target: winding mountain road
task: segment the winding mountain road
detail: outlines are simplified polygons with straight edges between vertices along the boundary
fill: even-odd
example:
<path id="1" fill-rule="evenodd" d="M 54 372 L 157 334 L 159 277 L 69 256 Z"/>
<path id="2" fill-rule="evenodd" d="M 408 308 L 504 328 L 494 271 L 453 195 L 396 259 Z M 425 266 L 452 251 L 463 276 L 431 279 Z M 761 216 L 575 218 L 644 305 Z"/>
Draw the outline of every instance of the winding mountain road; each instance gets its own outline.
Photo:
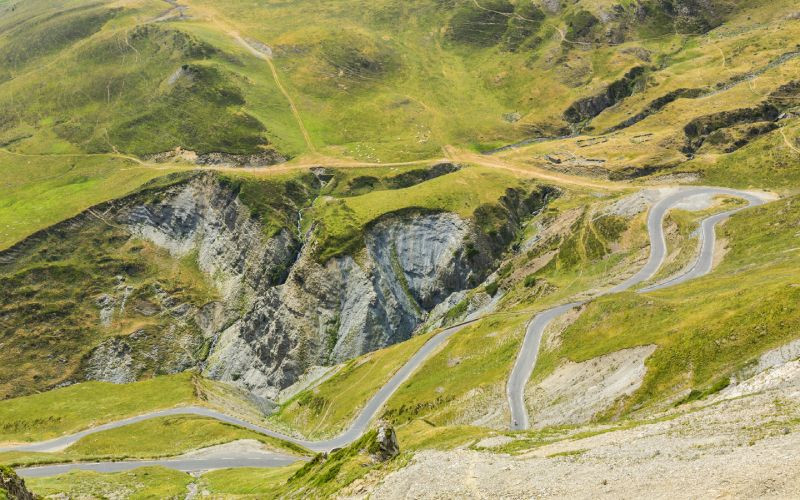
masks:
<path id="1" fill-rule="evenodd" d="M 748 202 L 748 206 L 713 215 L 703 220 L 698 235 L 700 250 L 696 260 L 691 266 L 666 280 L 638 290 L 641 293 L 662 289 L 680 284 L 710 272 L 713 264 L 716 225 L 738 211 L 763 204 L 772 199 L 769 195 L 759 193 L 712 187 L 683 188 L 666 197 L 654 205 L 649 213 L 647 222 L 650 241 L 650 255 L 644 267 L 623 282 L 597 296 L 625 291 L 652 278 L 662 266 L 667 255 L 667 246 L 663 228 L 665 217 L 670 210 L 690 198 L 700 196 L 728 195 L 742 198 Z M 529 419 L 524 400 L 524 389 L 535 367 L 541 340 L 544 331 L 552 321 L 573 308 L 584 305 L 587 301 L 560 305 L 537 314 L 528 325 L 523 345 L 513 368 L 507 384 L 507 395 L 511 412 L 511 430 L 524 430 L 529 428 Z"/>
<path id="2" fill-rule="evenodd" d="M 367 403 L 347 430 L 332 439 L 317 441 L 299 439 L 205 407 L 182 407 L 153 412 L 105 424 L 73 434 L 42 442 L 1 448 L 0 452 L 6 451 L 54 452 L 63 450 L 86 436 L 155 418 L 180 415 L 192 415 L 212 418 L 248 429 L 261 434 L 294 443 L 316 452 L 325 452 L 351 444 L 365 433 L 370 423 L 389 399 L 411 375 L 418 368 L 453 335 L 477 319 L 473 319 L 447 329 L 434 336 L 418 350 Z M 622 283 L 608 290 L 604 294 L 620 292 L 651 279 L 662 265 L 667 254 L 666 242 L 663 230 L 664 219 L 669 210 L 691 197 L 702 196 L 729 195 L 744 198 L 749 206 L 714 215 L 704 220 L 699 231 L 700 253 L 693 265 L 669 279 L 638 291 L 644 292 L 676 285 L 705 274 L 711 270 L 715 240 L 715 228 L 718 223 L 742 209 L 763 204 L 770 199 L 767 195 L 723 188 L 699 187 L 695 188 L 683 188 L 659 201 L 650 211 L 648 218 L 648 230 L 651 243 L 650 257 L 644 267 Z M 286 465 L 301 459 L 287 455 L 266 452 L 255 455 L 210 454 L 201 458 L 177 457 L 172 459 L 62 464 L 17 469 L 22 477 L 46 477 L 77 469 L 105 472 L 115 472 L 150 465 L 157 465 L 189 472 L 221 468 L 244 467 L 269 467 Z M 528 325 L 524 341 L 507 386 L 508 395 L 512 416 L 512 430 L 528 429 L 528 417 L 524 402 L 524 388 L 535 366 L 543 331 L 554 319 L 585 302 L 571 302 L 538 313 Z"/>
<path id="3" fill-rule="evenodd" d="M 454 334 L 476 320 L 471 320 L 449 328 L 435 335 L 416 352 L 367 403 L 347 430 L 334 438 L 321 441 L 312 441 L 299 439 L 205 407 L 182 407 L 152 412 L 102 425 L 73 434 L 42 442 L 6 447 L 0 447 L 0 451 L 56 452 L 63 450 L 85 437 L 97 433 L 160 417 L 183 415 L 201 416 L 240 426 L 258 433 L 291 442 L 316 452 L 326 452 L 349 445 L 365 433 L 370 423 L 382 407 L 419 366 Z M 223 468 L 285 465 L 300 459 L 286 455 L 266 453 L 259 457 L 261 465 L 257 465 L 253 458 L 245 457 L 214 456 L 201 460 L 192 460 L 181 457 L 161 460 L 64 464 L 16 469 L 22 477 L 46 477 L 76 469 L 108 472 L 131 469 L 148 465 L 158 465 L 184 471 L 196 471 Z"/>

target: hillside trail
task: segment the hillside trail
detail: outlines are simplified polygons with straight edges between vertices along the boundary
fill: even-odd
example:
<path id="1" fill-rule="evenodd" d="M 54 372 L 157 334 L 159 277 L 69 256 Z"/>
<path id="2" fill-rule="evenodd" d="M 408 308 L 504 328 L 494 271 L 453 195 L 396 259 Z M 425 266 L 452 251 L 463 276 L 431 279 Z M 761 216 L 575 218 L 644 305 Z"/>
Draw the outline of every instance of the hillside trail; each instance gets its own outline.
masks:
<path id="1" fill-rule="evenodd" d="M 452 146 L 444 146 L 445 155 L 441 157 L 399 162 L 366 162 L 328 156 L 316 153 L 304 155 L 286 163 L 265 167 L 199 166 L 180 163 L 156 163 L 119 152 L 104 153 L 22 153 L 0 147 L 0 153 L 27 158 L 84 158 L 101 157 L 123 159 L 136 163 L 138 165 L 119 169 L 123 171 L 139 168 L 168 171 L 185 170 L 189 171 L 198 169 L 234 173 L 245 173 L 267 176 L 293 172 L 319 167 L 340 168 L 347 169 L 422 166 L 445 162 L 459 162 L 512 172 L 519 175 L 553 182 L 557 184 L 609 191 L 621 191 L 635 189 L 635 186 L 622 182 L 596 180 L 565 174 L 527 165 L 523 166 L 504 160 L 466 151 Z"/>
<path id="2" fill-rule="evenodd" d="M 561 173 L 529 165 L 522 166 L 496 157 L 491 157 L 481 154 L 467 151 L 448 145 L 443 148 L 446 156 L 450 161 L 469 163 L 491 168 L 505 170 L 518 174 L 550 181 L 560 184 L 607 191 L 623 191 L 633 188 L 631 184 L 593 179 Z"/>
<path id="3" fill-rule="evenodd" d="M 793 145 L 787 136 L 784 131 L 784 127 L 780 127 L 779 131 L 787 147 L 789 148 L 796 153 L 800 154 L 800 149 L 799 149 Z"/>
<path id="4" fill-rule="evenodd" d="M 226 22 L 221 20 L 217 13 L 213 12 L 207 8 L 201 8 L 190 4 L 192 9 L 203 13 L 210 23 L 231 38 L 239 45 L 255 57 L 265 62 L 269 68 L 275 85 L 287 101 L 293 116 L 303 136 L 308 151 L 312 153 L 316 153 L 316 148 L 302 118 L 293 98 L 283 84 L 272 59 L 272 51 L 266 46 L 261 48 L 243 38 L 237 30 Z"/>

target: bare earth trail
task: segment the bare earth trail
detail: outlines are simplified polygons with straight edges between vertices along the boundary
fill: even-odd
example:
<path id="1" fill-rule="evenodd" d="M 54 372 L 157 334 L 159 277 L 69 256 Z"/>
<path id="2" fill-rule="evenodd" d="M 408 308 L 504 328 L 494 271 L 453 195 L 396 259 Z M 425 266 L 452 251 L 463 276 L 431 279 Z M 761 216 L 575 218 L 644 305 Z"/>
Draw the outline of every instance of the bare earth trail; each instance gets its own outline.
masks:
<path id="1" fill-rule="evenodd" d="M 234 40 L 239 45 L 247 50 L 250 54 L 263 61 L 268 65 L 275 84 L 288 103 L 294 118 L 302 134 L 309 152 L 316 153 L 316 148 L 313 143 L 312 139 L 303 121 L 299 111 L 291 95 L 283 85 L 276 68 L 272 60 L 272 51 L 266 45 L 258 44 L 249 41 L 242 37 L 238 31 L 220 20 L 218 16 L 206 9 L 200 9 L 193 5 L 191 8 L 203 12 L 208 18 L 210 22 Z"/>
<path id="2" fill-rule="evenodd" d="M 599 180 L 591 180 L 583 177 L 560 173 L 545 169 L 526 165 L 522 166 L 494 157 L 457 149 L 452 146 L 445 146 L 444 150 L 447 158 L 451 161 L 468 163 L 496 169 L 506 170 L 520 175 L 554 182 L 558 184 L 610 191 L 621 191 L 631 189 L 629 184 Z"/>
<path id="3" fill-rule="evenodd" d="M 677 285 L 709 273 L 712 267 L 714 253 L 716 225 L 738 211 L 763 204 L 773 198 L 765 194 L 710 187 L 693 187 L 683 189 L 665 198 L 652 207 L 648 216 L 648 231 L 651 244 L 649 259 L 643 268 L 620 284 L 598 295 L 598 296 L 625 291 L 652 278 L 663 264 L 667 254 L 667 247 L 663 227 L 664 220 L 668 211 L 689 197 L 700 196 L 730 195 L 743 198 L 748 202 L 748 206 L 714 215 L 703 220 L 699 231 L 700 251 L 695 262 L 690 266 L 669 279 L 641 289 L 639 293 L 653 291 Z M 534 370 L 543 333 L 551 322 L 566 312 L 587 302 L 587 301 L 560 305 L 537 314 L 528 325 L 523 345 L 513 368 L 507 384 L 507 395 L 511 412 L 510 429 L 515 430 L 524 430 L 530 428 L 529 419 L 524 400 L 524 389 Z"/>

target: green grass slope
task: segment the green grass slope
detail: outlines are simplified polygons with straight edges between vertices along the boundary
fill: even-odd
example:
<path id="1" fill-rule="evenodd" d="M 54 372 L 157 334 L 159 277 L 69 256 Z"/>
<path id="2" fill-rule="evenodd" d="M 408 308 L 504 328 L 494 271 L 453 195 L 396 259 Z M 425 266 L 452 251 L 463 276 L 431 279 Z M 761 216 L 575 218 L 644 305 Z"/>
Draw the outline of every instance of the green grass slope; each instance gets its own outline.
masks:
<path id="1" fill-rule="evenodd" d="M 33 395 L 0 402 L 0 412 L 2 424 L 0 428 L 0 442 L 30 442 L 51 439 L 96 425 L 158 409 L 170 408 L 178 405 L 198 402 L 194 374 L 185 373 L 124 385 L 96 382 L 88 382 Z"/>
<path id="2" fill-rule="evenodd" d="M 800 206 L 796 197 L 744 212 L 736 216 L 722 228 L 720 236 L 728 241 L 729 250 L 722 263 L 708 276 L 676 287 L 642 295 L 629 293 L 606 296 L 590 304 L 580 317 L 562 334 L 559 349 L 542 354 L 533 378 L 542 378 L 562 359 L 582 361 L 632 346 L 655 344 L 659 347 L 646 363 L 648 371 L 642 386 L 622 407 L 623 412 L 654 404 L 692 389 L 701 393 L 715 387 L 767 350 L 797 339 L 800 294 L 795 271 L 800 255 L 798 251 Z"/>
<path id="3" fill-rule="evenodd" d="M 141 167 L 132 161 L 105 156 L 19 156 L 0 151 L 0 170 L 2 177 L 0 195 L 0 251 L 5 249 L 37 231 L 74 216 L 92 206 L 128 194 L 147 182 L 180 168 L 159 170 Z"/>

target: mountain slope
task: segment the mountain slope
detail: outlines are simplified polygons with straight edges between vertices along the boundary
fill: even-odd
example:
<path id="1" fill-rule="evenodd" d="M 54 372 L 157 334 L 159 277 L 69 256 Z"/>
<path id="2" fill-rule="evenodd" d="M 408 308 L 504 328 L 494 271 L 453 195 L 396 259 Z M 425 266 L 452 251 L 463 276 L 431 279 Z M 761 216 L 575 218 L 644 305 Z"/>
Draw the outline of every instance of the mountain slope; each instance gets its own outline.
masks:
<path id="1" fill-rule="evenodd" d="M 798 409 L 798 265 L 800 154 L 800 10 L 792 0 L 407 0 L 252 0 L 0 0 L 0 417 L 1 448 L 163 409 L 170 416 L 78 437 L 70 449 L 54 452 L 11 451 L 0 454 L 0 464 L 168 457 L 159 464 L 172 467 L 188 451 L 236 467 L 201 477 L 157 470 L 109 475 L 78 473 L 31 482 L 35 492 L 131 496 L 139 483 L 154 491 L 244 495 L 371 495 L 479 495 L 497 482 L 496 495 L 628 493 L 650 482 L 654 466 L 688 472 L 683 461 L 693 456 L 733 477 L 735 494 L 760 485 L 758 454 L 776 448 L 791 463 Z M 712 270 L 702 277 L 658 291 L 607 293 L 643 267 L 659 237 L 651 208 L 685 190 L 684 184 L 755 190 L 766 205 L 744 209 L 717 227 Z M 747 205 L 740 193 L 687 197 L 663 218 L 666 256 L 649 283 L 668 278 L 698 260 L 701 220 Z M 543 310 L 580 302 L 544 329 L 532 377 L 523 386 L 531 431 L 511 431 L 507 384 L 531 320 Z M 267 461 L 263 444 L 303 454 L 292 442 L 332 438 L 349 427 L 366 406 L 364 416 L 385 421 L 346 448 L 285 468 L 262 472 L 239 466 Z M 572 466 L 592 481 L 584 489 L 515 483 L 517 470 L 540 468 L 551 483 Z M 210 407 L 237 419 L 220 421 L 178 414 L 186 405 Z M 388 460 L 373 447 L 378 435 L 392 446 L 394 429 L 402 452 Z M 607 462 L 636 472 L 636 480 L 615 490 L 619 475 L 601 468 Z M 436 475 L 415 490 L 408 477 Z M 661 446 L 670 456 L 646 455 L 647 446 Z M 284 444 L 273 441 L 264 428 L 280 430 Z M 719 418 L 720 432 L 699 431 Z M 674 474 L 660 491 L 681 485 Z"/>

